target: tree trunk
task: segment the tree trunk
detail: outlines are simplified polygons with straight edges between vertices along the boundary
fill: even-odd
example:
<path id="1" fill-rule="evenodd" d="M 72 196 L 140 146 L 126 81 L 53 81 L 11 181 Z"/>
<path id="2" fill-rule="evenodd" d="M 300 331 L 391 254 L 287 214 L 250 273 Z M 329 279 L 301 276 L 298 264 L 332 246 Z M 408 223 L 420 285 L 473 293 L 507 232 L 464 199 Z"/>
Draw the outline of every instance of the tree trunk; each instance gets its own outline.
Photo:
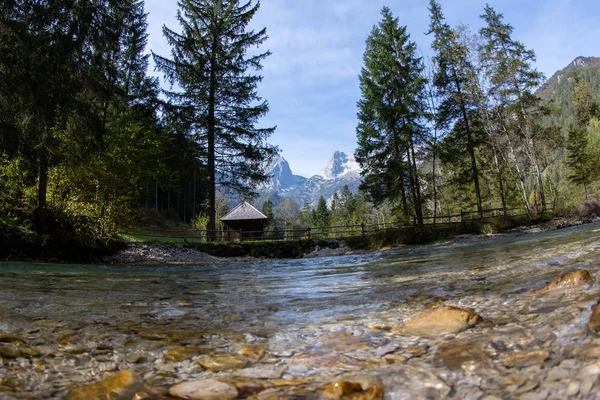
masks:
<path id="1" fill-rule="evenodd" d="M 422 203 L 420 189 L 420 185 L 415 155 L 414 149 L 414 145 L 412 140 L 410 140 L 410 149 L 412 157 L 412 163 L 414 184 L 415 188 L 416 196 L 415 210 L 417 219 L 419 225 L 423 225 L 423 218 Z"/>
<path id="2" fill-rule="evenodd" d="M 193 207 L 192 218 L 195 218 L 196 216 L 196 208 L 197 210 L 196 201 L 196 190 L 197 183 L 196 174 L 196 170 L 194 170 L 193 179 L 193 201 L 192 203 Z"/>
<path id="3" fill-rule="evenodd" d="M 215 160 L 215 138 L 216 122 L 215 117 L 216 97 L 217 79 L 216 75 L 217 63 L 216 57 L 217 47 L 217 40 L 214 36 L 212 46 L 212 56 L 210 64 L 210 77 L 209 98 L 208 121 L 208 155 L 207 159 L 208 181 L 208 206 L 207 237 L 209 241 L 215 241 L 216 219 L 216 203 Z"/>
<path id="4" fill-rule="evenodd" d="M 437 198 L 436 175 L 436 161 L 437 127 L 434 131 L 434 143 L 432 151 L 432 158 L 433 156 L 432 165 L 432 176 L 433 198 L 433 221 L 434 225 L 436 224 L 437 214 Z"/>
<path id="5" fill-rule="evenodd" d="M 504 186 L 503 180 L 502 167 L 500 163 L 499 163 L 496 146 L 495 144 L 492 144 L 492 146 L 494 157 L 494 161 L 497 171 L 499 186 L 501 201 L 503 212 L 505 216 L 506 214 L 507 207 L 506 204 Z"/>
<path id="6" fill-rule="evenodd" d="M 412 158 L 410 150 L 410 144 L 406 149 L 406 153 L 408 168 L 408 174 L 409 182 L 412 198 L 415 215 L 417 218 L 419 205 L 418 203 L 416 186 L 413 172 L 412 162 Z"/>
<path id="7" fill-rule="evenodd" d="M 531 219 L 533 215 L 531 206 L 529 202 L 527 191 L 525 185 L 525 177 L 521 170 L 512 145 L 510 138 L 508 138 L 509 146 L 509 151 L 510 157 L 514 166 L 518 180 L 518 185 L 521 189 L 521 193 L 526 211 L 530 219 Z"/>
<path id="8" fill-rule="evenodd" d="M 539 166 L 539 162 L 537 156 L 537 154 L 533 140 L 531 137 L 528 137 L 528 145 L 531 156 L 534 173 L 538 183 L 540 200 L 542 208 L 541 213 L 544 214 L 546 210 L 547 206 L 545 197 L 545 193 L 543 184 L 541 171 Z"/>
<path id="9" fill-rule="evenodd" d="M 39 150 L 39 162 L 38 177 L 37 200 L 37 212 L 38 222 L 43 225 L 46 221 L 47 209 L 47 197 L 48 175 L 49 162 L 48 155 L 48 151 L 44 143 L 41 143 Z"/>
<path id="10" fill-rule="evenodd" d="M 454 75 L 454 81 L 458 95 L 459 95 L 461 112 L 465 123 L 467 138 L 467 149 L 470 157 L 473 180 L 475 191 L 478 215 L 481 219 L 482 216 L 482 201 L 479 183 L 477 163 L 476 161 L 474 145 L 472 139 L 471 125 L 464 99 L 463 99 L 461 86 L 457 78 L 455 70 L 453 66 L 452 70 Z"/>

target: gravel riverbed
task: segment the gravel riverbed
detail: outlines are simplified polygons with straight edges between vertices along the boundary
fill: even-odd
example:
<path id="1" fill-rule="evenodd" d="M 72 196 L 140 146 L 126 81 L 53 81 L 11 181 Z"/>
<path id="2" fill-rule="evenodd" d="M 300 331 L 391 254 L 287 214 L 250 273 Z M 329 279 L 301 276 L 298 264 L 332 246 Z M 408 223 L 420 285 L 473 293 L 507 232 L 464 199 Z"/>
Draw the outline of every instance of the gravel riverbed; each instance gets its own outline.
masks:
<path id="1" fill-rule="evenodd" d="M 0 399 L 165 399 L 192 398 L 314 399 L 533 399 L 600 398 L 600 339 L 587 325 L 600 295 L 600 285 L 595 281 L 600 265 L 600 224 L 589 225 L 516 237 L 501 237 L 476 243 L 466 240 L 431 247 L 403 248 L 386 252 L 295 260 L 220 262 L 207 258 L 192 265 L 73 266 L 24 263 L 0 263 Z M 591 277 L 548 290 L 534 291 L 569 270 L 587 270 Z"/>

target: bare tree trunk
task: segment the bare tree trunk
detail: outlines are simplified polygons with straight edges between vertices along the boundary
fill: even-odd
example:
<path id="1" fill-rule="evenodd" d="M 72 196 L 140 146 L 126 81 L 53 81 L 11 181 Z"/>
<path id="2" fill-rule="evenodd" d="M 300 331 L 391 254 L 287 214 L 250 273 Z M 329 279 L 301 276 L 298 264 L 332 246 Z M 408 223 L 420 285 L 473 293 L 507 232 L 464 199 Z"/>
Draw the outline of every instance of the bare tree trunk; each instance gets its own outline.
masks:
<path id="1" fill-rule="evenodd" d="M 437 197 L 436 174 L 436 160 L 435 143 L 437 139 L 437 133 L 435 134 L 434 143 L 434 149 L 432 152 L 433 161 L 432 162 L 432 176 L 433 198 L 433 223 L 436 224 L 437 214 Z"/>
<path id="2" fill-rule="evenodd" d="M 411 139 L 409 148 L 411 152 L 412 158 L 412 163 L 413 173 L 412 175 L 414 180 L 415 200 L 415 210 L 417 218 L 419 225 L 423 225 L 423 218 L 422 203 L 420 189 L 420 185 L 418 173 L 415 156 L 413 141 Z"/>
<path id="3" fill-rule="evenodd" d="M 192 208 L 193 206 L 192 213 L 192 218 L 195 219 L 196 217 L 197 202 L 196 201 L 196 194 L 197 178 L 196 180 L 197 175 L 196 174 L 196 170 L 194 170 L 193 179 L 193 195 Z"/>
<path id="4" fill-rule="evenodd" d="M 493 154 L 494 158 L 494 162 L 496 167 L 498 178 L 500 194 L 501 202 L 504 215 L 506 215 L 507 209 L 505 195 L 502 170 L 502 167 L 498 159 L 498 156 L 496 146 L 493 142 L 492 144 Z"/>
<path id="5" fill-rule="evenodd" d="M 523 201 L 527 213 L 530 219 L 533 217 L 533 214 L 531 206 L 529 202 L 527 191 L 525 185 L 525 177 L 521 170 L 516 157 L 512 143 L 507 135 L 509 146 L 509 150 L 510 158 L 512 162 L 518 178 L 518 182 L 520 187 Z"/>
<path id="6" fill-rule="evenodd" d="M 208 135 L 207 133 L 208 149 L 207 165 L 208 175 L 208 210 L 207 233 L 207 241 L 215 241 L 216 221 L 216 180 L 215 159 L 215 142 L 216 120 L 215 116 L 216 100 L 217 78 L 216 76 L 217 64 L 216 56 L 217 52 L 217 39 L 213 37 L 210 66 L 209 108 L 208 109 Z"/>
<path id="7" fill-rule="evenodd" d="M 47 196 L 48 176 L 49 162 L 48 151 L 44 143 L 42 143 L 38 151 L 39 162 L 37 196 L 37 212 L 38 222 L 43 225 L 46 221 L 47 209 Z"/>

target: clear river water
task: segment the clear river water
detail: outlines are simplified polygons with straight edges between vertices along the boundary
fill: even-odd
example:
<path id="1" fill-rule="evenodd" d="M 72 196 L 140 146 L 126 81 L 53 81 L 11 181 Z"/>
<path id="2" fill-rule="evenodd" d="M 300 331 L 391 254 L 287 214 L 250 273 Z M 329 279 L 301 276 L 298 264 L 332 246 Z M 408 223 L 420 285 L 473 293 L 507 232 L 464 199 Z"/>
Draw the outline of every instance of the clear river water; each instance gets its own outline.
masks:
<path id="1" fill-rule="evenodd" d="M 594 279 L 600 266 L 600 224 L 591 224 L 555 231 L 469 243 L 403 248 L 390 251 L 325 258 L 183 265 L 124 266 L 0 263 L 0 399 L 27 398 L 79 398 L 68 390 L 103 380 L 123 371 L 133 371 L 140 379 L 133 394 L 124 392 L 109 398 L 168 399 L 167 391 L 180 382 L 215 380 L 235 386 L 238 398 L 368 398 L 411 399 L 425 398 L 488 399 L 600 398 L 600 340 L 585 330 L 593 306 L 600 297 L 600 287 L 595 283 L 579 289 L 526 297 L 525 291 L 538 287 L 570 269 L 587 269 Z M 483 322 L 463 332 L 431 337 L 406 336 L 395 333 L 393 327 L 424 310 L 447 304 L 471 310 L 482 316 Z M 355 391 L 328 393 L 327 385 L 336 381 L 358 382 L 361 386 Z"/>

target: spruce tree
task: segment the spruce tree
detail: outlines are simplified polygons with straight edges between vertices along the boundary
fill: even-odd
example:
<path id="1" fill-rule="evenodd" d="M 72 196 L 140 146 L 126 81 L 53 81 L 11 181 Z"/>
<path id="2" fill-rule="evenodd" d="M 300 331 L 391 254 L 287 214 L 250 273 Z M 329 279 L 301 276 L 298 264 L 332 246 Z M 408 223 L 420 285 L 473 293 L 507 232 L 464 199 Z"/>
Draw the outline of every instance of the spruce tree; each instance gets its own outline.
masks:
<path id="1" fill-rule="evenodd" d="M 319 228 L 324 228 L 330 226 L 330 211 L 325 200 L 323 196 L 320 196 L 318 203 L 317 208 L 313 215 L 314 220 L 314 224 Z"/>
<path id="2" fill-rule="evenodd" d="M 592 95 L 587 82 L 581 80 L 576 76 L 576 84 L 573 90 L 572 94 L 575 118 L 575 122 L 569 128 L 567 144 L 567 156 L 566 163 L 570 169 L 571 173 L 568 178 L 573 182 L 583 186 L 586 200 L 588 196 L 588 187 L 596 173 L 596 162 L 591 158 L 588 147 L 587 127 L 589 123 L 596 113 L 597 105 Z"/>
<path id="3" fill-rule="evenodd" d="M 408 198 L 411 198 L 412 206 L 419 223 L 422 223 L 422 209 L 420 185 L 416 165 L 415 147 L 420 144 L 422 131 L 421 121 L 424 108 L 424 80 L 421 73 L 423 69 L 421 58 L 417 56 L 416 44 L 412 42 L 405 26 L 400 26 L 398 19 L 394 18 L 388 7 L 382 9 L 382 21 L 374 27 L 367 39 L 365 52 L 363 57 L 364 63 L 359 79 L 362 97 L 358 104 L 358 125 L 356 129 L 358 142 L 357 159 L 363 170 L 363 180 L 362 187 L 377 205 L 387 199 L 394 202 L 400 201 L 404 215 L 408 217 L 409 207 Z"/>
<path id="4" fill-rule="evenodd" d="M 266 28 L 256 32 L 246 28 L 259 8 L 260 2 L 232 0 L 180 0 L 177 18 L 181 26 L 181 34 L 164 26 L 163 33 L 171 47 L 171 59 L 154 54 L 155 63 L 172 84 L 181 87 L 180 91 L 171 90 L 166 92 L 172 104 L 174 112 L 191 128 L 194 139 L 206 150 L 202 161 L 206 164 L 208 185 L 208 231 L 215 230 L 215 196 L 217 184 L 227 187 L 246 195 L 251 194 L 255 185 L 268 179 L 263 167 L 277 149 L 266 143 L 266 139 L 274 132 L 275 128 L 256 128 L 258 120 L 268 112 L 268 103 L 257 95 L 257 86 L 263 77 L 252 72 L 261 69 L 261 63 L 271 52 L 248 53 L 249 48 L 261 45 L 267 39 Z"/>
<path id="5" fill-rule="evenodd" d="M 586 200 L 588 197 L 588 185 L 590 184 L 594 166 L 594 164 L 588 154 L 587 149 L 588 141 L 585 129 L 575 126 L 571 126 L 569 130 L 567 145 L 567 156 L 566 163 L 569 168 L 571 173 L 568 177 L 573 183 L 582 185 L 584 189 L 584 193 Z"/>
<path id="6" fill-rule="evenodd" d="M 274 223 L 273 205 L 271 199 L 267 199 L 263 204 L 262 208 L 262 212 L 268 219 L 267 223 L 270 225 Z"/>
<path id="7" fill-rule="evenodd" d="M 434 34 L 432 45 L 435 54 L 433 60 L 435 64 L 435 70 L 433 81 L 440 103 L 437 115 L 437 126 L 452 130 L 457 134 L 464 136 L 466 148 L 470 161 L 472 180 L 474 187 L 477 209 L 480 216 L 482 212 L 482 201 L 479 180 L 479 174 L 475 152 L 476 140 L 475 136 L 473 116 L 476 109 L 475 96 L 471 93 L 475 90 L 474 69 L 469 57 L 469 50 L 459 39 L 458 35 L 445 21 L 441 7 L 435 0 L 430 0 L 429 8 L 431 21 L 428 34 Z M 461 121 L 457 124 L 457 120 Z"/>

